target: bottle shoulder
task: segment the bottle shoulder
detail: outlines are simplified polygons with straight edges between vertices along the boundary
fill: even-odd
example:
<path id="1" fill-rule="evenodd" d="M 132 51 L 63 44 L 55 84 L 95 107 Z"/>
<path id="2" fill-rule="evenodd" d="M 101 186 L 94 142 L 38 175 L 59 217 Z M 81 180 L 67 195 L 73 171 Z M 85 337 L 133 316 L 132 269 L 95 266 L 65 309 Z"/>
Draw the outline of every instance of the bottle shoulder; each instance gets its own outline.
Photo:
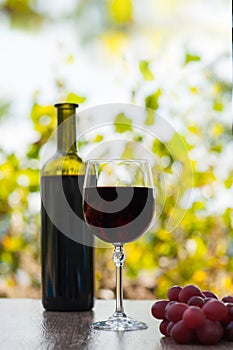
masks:
<path id="1" fill-rule="evenodd" d="M 48 160 L 44 165 L 41 170 L 41 176 L 63 175 L 83 175 L 85 172 L 85 164 L 82 160 L 77 153 L 69 153 L 65 154 L 65 153 L 58 152 Z"/>

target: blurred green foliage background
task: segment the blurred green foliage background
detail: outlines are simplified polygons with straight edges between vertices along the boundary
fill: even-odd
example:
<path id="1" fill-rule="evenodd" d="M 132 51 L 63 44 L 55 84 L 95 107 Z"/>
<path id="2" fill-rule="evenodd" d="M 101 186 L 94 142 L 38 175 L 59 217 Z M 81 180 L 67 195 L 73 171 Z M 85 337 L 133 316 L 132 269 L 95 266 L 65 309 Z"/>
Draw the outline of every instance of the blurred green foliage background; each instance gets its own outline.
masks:
<path id="1" fill-rule="evenodd" d="M 159 200 L 157 204 L 162 210 L 154 228 L 148 234 L 125 247 L 126 252 L 124 294 L 127 299 L 164 297 L 167 289 L 174 284 L 194 283 L 205 289 L 210 289 L 220 295 L 233 293 L 233 156 L 231 97 L 232 93 L 231 70 L 231 54 L 229 0 L 204 1 L 163 0 L 149 0 L 143 3 L 138 0 L 81 0 L 77 1 L 13 0 L 0 0 L 0 37 L 1 45 L 0 77 L 0 295 L 10 297 L 40 297 L 40 217 L 39 174 L 41 151 L 57 125 L 53 103 L 64 100 L 78 102 L 82 109 L 109 102 L 132 103 L 152 110 L 164 116 L 176 131 L 165 143 L 157 139 L 146 145 L 159 162 L 161 175 L 166 179 L 168 185 L 164 207 Z M 97 248 L 96 253 L 96 297 L 109 298 L 114 297 L 114 267 L 111 260 L 112 250 L 107 248 Z M 144 135 L 134 129 L 134 120 L 123 113 L 115 116 L 115 136 L 120 135 L 143 145 Z M 166 228 L 174 207 L 183 211 L 181 198 L 190 194 L 191 201 L 181 222 L 171 232 Z M 99 132 L 80 145 L 80 152 L 89 144 L 98 145 L 105 141 L 106 135 Z M 156 128 L 156 115 L 149 111 L 142 125 L 149 130 Z M 125 144 L 122 156 L 135 156 L 129 142 Z M 177 203 L 177 189 L 182 185 L 183 190 Z M 156 165 L 154 171 L 156 183 L 160 184 Z M 180 170 L 178 177 L 174 168 L 178 163 Z"/>

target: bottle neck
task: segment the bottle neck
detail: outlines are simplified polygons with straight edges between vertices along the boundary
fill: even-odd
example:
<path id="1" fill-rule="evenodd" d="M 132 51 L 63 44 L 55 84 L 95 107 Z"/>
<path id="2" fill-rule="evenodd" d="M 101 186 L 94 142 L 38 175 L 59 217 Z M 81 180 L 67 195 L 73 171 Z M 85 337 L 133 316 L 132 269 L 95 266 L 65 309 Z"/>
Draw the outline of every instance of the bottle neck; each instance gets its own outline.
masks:
<path id="1" fill-rule="evenodd" d="M 59 152 L 66 153 L 75 153 L 77 152 L 76 143 L 76 122 L 75 107 L 69 106 L 65 108 L 64 104 L 57 106 L 58 110 L 57 111 L 58 122 L 57 137 L 57 147 Z"/>

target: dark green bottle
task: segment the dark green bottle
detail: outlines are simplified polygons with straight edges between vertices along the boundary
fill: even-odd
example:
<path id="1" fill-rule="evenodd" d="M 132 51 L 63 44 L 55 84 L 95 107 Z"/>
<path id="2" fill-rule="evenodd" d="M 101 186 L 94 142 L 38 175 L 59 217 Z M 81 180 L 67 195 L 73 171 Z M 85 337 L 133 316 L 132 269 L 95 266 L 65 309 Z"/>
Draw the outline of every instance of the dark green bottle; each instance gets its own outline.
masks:
<path id="1" fill-rule="evenodd" d="M 42 274 L 42 302 L 45 309 L 53 311 L 73 311 L 90 310 L 93 306 L 94 294 L 93 271 L 93 256 L 92 237 L 83 219 L 82 202 L 82 192 L 85 169 L 85 165 L 78 154 L 76 144 L 76 120 L 75 111 L 78 105 L 71 103 L 61 103 L 54 106 L 57 107 L 58 124 L 57 135 L 57 151 L 54 156 L 46 162 L 41 171 L 41 252 Z"/>

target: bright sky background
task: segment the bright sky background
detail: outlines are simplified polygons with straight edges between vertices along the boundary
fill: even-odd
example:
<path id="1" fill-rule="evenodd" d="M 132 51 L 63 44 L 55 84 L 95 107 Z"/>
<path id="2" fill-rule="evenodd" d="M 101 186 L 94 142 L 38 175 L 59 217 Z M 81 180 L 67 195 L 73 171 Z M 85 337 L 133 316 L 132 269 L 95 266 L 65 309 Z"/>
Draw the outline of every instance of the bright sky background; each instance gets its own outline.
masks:
<path id="1" fill-rule="evenodd" d="M 90 41 L 82 42 L 86 31 L 93 27 L 93 31 L 98 29 L 98 14 L 94 8 L 76 22 L 65 19 L 59 17 L 71 14 L 76 4 L 76 0 L 52 0 L 48 1 L 40 0 L 37 4 L 37 8 L 42 13 L 50 16 L 51 20 L 46 22 L 41 29 L 34 31 L 25 31 L 11 28 L 6 18 L 1 13 L 0 18 L 0 42 L 1 46 L 0 65 L 0 101 L 13 101 L 8 119 L 2 121 L 0 131 L 0 145 L 9 150 L 24 154 L 24 145 L 35 140 L 36 135 L 33 131 L 27 117 L 31 107 L 32 96 L 39 90 L 39 102 L 43 104 L 52 104 L 60 98 L 54 85 L 55 78 L 64 80 L 69 90 L 87 97 L 87 101 L 81 108 L 112 102 L 130 102 L 130 92 L 140 78 L 138 63 L 140 59 L 151 59 L 155 61 L 150 66 L 155 75 L 154 88 L 162 86 L 165 92 L 162 98 L 161 111 L 169 120 L 169 104 L 170 94 L 179 87 L 181 82 L 185 80 L 194 85 L 199 83 L 199 68 L 188 66 L 184 68 L 180 65 L 184 58 L 184 49 L 201 56 L 203 67 L 212 63 L 222 55 L 226 55 L 226 59 L 222 60 L 218 68 L 219 74 L 227 80 L 231 79 L 231 65 L 229 53 L 231 49 L 231 34 L 229 26 L 231 22 L 230 2 L 226 0 L 189 0 L 170 0 L 166 2 L 162 0 L 148 0 L 145 7 L 140 0 L 134 0 L 134 20 L 136 24 L 133 31 L 129 35 L 118 37 L 112 45 L 108 34 L 92 35 Z M 137 95 L 137 103 L 143 105 L 145 95 L 151 92 L 151 84 L 144 84 L 144 89 Z M 182 102 L 184 110 L 188 102 L 185 95 Z M 70 56 L 72 62 L 68 64 Z"/>

